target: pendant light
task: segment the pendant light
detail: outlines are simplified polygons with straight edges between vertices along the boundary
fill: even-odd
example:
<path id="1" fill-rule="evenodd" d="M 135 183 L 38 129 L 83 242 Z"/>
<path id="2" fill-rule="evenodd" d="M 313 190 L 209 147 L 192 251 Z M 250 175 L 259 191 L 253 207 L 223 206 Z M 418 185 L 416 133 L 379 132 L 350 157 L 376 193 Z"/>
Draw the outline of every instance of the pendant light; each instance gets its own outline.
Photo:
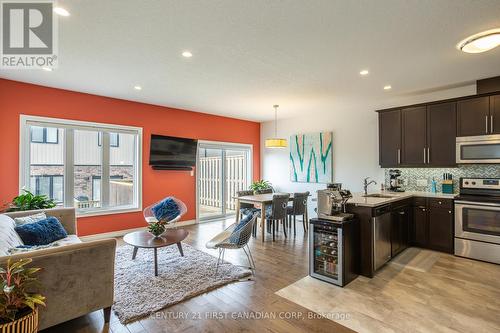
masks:
<path id="1" fill-rule="evenodd" d="M 265 140 L 265 147 L 268 148 L 286 148 L 287 146 L 287 140 L 282 138 L 278 138 L 277 133 L 277 110 L 279 106 L 280 105 L 275 105 L 273 106 L 275 113 L 275 119 L 274 124 L 275 126 L 274 137 Z"/>

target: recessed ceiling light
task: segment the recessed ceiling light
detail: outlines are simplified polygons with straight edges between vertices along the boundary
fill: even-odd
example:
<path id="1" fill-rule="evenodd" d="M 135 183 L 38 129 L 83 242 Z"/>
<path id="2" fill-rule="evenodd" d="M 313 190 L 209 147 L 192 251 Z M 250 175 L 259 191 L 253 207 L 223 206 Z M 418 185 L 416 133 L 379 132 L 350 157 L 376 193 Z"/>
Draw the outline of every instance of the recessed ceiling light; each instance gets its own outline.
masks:
<path id="1" fill-rule="evenodd" d="M 142 90 L 142 87 L 138 85 L 136 85 L 135 84 L 134 89 L 139 91 Z"/>
<path id="2" fill-rule="evenodd" d="M 497 28 L 479 33 L 468 37 L 457 44 L 457 49 L 467 53 L 480 53 L 488 51 L 500 45 L 500 28 Z"/>
<path id="3" fill-rule="evenodd" d="M 365 76 L 369 74 L 369 71 L 365 69 L 366 70 L 361 70 L 359 73 L 360 75 Z"/>
<path id="4" fill-rule="evenodd" d="M 392 86 L 390 85 L 386 85 L 382 88 L 385 90 L 389 90 L 392 89 Z"/>
<path id="5" fill-rule="evenodd" d="M 51 72 L 53 69 L 49 67 L 42 67 L 42 70 L 46 71 Z"/>
<path id="6" fill-rule="evenodd" d="M 70 16 L 70 13 L 65 9 L 61 7 L 54 7 L 53 11 L 57 14 L 61 16 L 66 16 L 64 17 Z"/>
<path id="7" fill-rule="evenodd" d="M 189 58 L 193 56 L 193 54 L 189 51 L 183 51 L 182 54 L 183 57 Z"/>

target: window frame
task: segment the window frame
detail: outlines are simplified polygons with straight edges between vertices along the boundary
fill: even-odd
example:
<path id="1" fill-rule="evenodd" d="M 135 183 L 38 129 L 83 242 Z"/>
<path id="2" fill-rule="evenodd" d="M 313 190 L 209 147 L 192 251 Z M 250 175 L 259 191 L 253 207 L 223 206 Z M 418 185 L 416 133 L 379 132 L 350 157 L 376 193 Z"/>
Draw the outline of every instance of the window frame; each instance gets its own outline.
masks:
<path id="1" fill-rule="evenodd" d="M 54 142 L 47 141 L 48 136 L 47 133 L 47 127 L 40 126 L 38 126 L 42 128 L 42 141 L 34 141 L 33 138 L 32 134 L 32 130 L 30 128 L 30 141 L 31 143 L 50 144 L 59 144 L 59 130 L 60 129 L 56 128 L 56 141 Z"/>
<path id="2" fill-rule="evenodd" d="M 64 175 L 35 175 L 31 176 L 30 174 L 30 182 L 32 176 L 35 180 L 35 189 L 31 189 L 35 195 L 41 194 L 40 193 L 40 178 L 48 178 L 49 180 L 49 196 L 52 197 L 54 196 L 54 179 L 57 178 L 62 178 L 63 184 L 63 191 L 62 195 L 64 200 Z M 61 201 L 53 200 L 57 203 Z"/>
<path id="3" fill-rule="evenodd" d="M 112 143 L 111 136 L 111 135 L 110 136 L 110 147 L 119 147 L 120 145 L 119 133 L 114 133 L 108 133 L 111 134 L 116 134 L 116 145 Z M 102 146 L 102 132 L 99 132 L 98 135 L 98 146 Z"/>
<path id="4" fill-rule="evenodd" d="M 30 188 L 30 160 L 31 138 L 30 126 L 52 127 L 63 128 L 65 129 L 64 141 L 60 142 L 58 133 L 58 138 L 59 144 L 63 144 L 64 158 L 63 190 L 64 196 L 63 205 L 66 207 L 74 207 L 73 203 L 74 191 L 74 150 L 67 147 L 74 147 L 74 138 L 73 131 L 78 129 L 99 131 L 104 132 L 103 139 L 103 143 L 110 149 L 102 148 L 102 159 L 103 179 L 109 178 L 109 170 L 111 166 L 109 162 L 111 146 L 105 144 L 110 142 L 110 138 L 109 133 L 112 132 L 136 135 L 134 161 L 134 204 L 127 206 L 121 206 L 97 208 L 81 210 L 76 210 L 77 216 L 95 216 L 142 211 L 142 153 L 143 129 L 139 127 L 71 120 L 65 119 L 34 116 L 24 115 L 20 115 L 20 136 L 19 159 L 19 193 L 22 193 L 22 188 Z M 101 197 L 106 190 L 102 188 Z M 105 169 L 107 169 L 107 175 L 105 175 Z"/>

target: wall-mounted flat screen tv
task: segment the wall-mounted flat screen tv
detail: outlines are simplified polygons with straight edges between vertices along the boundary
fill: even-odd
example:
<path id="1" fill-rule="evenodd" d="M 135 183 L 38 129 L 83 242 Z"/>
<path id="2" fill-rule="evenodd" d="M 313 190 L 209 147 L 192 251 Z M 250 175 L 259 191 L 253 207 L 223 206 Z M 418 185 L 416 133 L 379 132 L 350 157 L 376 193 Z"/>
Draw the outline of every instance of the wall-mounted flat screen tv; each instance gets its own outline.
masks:
<path id="1" fill-rule="evenodd" d="M 154 169 L 175 170 L 190 170 L 196 166 L 197 144 L 197 140 L 193 139 L 156 135 L 154 133 L 151 137 L 150 154 L 149 163 Z"/>

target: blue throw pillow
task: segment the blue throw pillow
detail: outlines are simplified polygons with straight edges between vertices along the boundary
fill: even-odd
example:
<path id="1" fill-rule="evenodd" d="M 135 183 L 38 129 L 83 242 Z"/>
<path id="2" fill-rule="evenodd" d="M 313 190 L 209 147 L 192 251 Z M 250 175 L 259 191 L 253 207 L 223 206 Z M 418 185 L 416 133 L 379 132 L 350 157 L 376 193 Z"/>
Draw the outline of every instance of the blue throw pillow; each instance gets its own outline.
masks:
<path id="1" fill-rule="evenodd" d="M 15 230 L 18 234 L 23 242 L 25 246 L 31 246 L 46 245 L 61 239 L 67 237 L 67 233 L 66 231 L 58 219 L 54 217 L 47 217 L 47 218 L 36 222 L 17 226 L 16 225 Z"/>
<path id="2" fill-rule="evenodd" d="M 180 215 L 180 210 L 175 200 L 171 197 L 167 197 L 152 207 L 152 211 L 158 221 L 164 221 L 162 220 L 169 221 Z"/>
<path id="3" fill-rule="evenodd" d="M 244 228 L 252 219 L 253 218 L 253 214 L 247 214 L 249 215 L 245 215 L 238 223 L 233 231 L 233 233 L 235 233 L 239 231 L 239 230 Z"/>

